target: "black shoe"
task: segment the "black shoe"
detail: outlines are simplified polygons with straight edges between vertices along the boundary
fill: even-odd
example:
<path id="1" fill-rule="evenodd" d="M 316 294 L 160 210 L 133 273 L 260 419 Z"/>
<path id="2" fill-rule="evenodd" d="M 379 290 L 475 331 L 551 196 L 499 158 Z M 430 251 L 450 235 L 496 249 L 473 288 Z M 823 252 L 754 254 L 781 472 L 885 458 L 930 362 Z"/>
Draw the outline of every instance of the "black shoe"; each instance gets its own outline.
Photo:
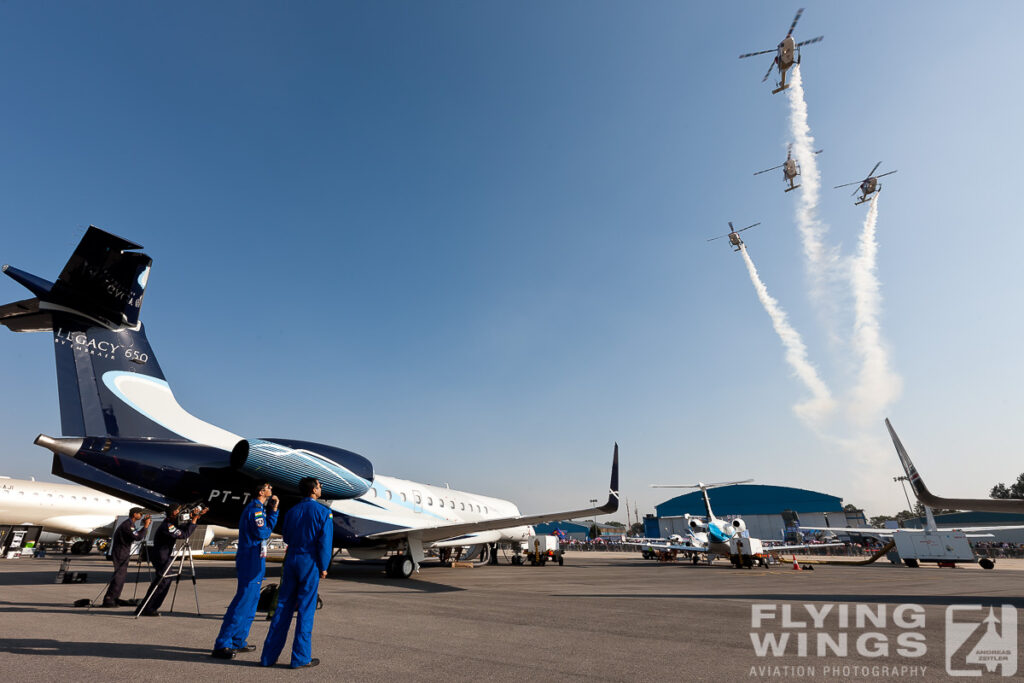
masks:
<path id="1" fill-rule="evenodd" d="M 235 648 L 233 652 L 240 653 L 247 653 L 252 652 L 256 650 L 256 646 L 250 644 L 239 648 Z"/>
<path id="2" fill-rule="evenodd" d="M 162 615 L 158 612 L 142 612 L 137 615 L 143 617 L 159 617 Z"/>
<path id="3" fill-rule="evenodd" d="M 103 608 L 114 608 L 120 606 L 114 603 L 108 603 L 105 602 L 97 606 Z"/>
<path id="4" fill-rule="evenodd" d="M 210 656 L 214 658 L 223 659 L 232 659 L 235 655 L 235 650 L 228 648 L 221 648 L 212 650 Z"/>
<path id="5" fill-rule="evenodd" d="M 315 667 L 320 664 L 320 660 L 317 658 L 311 658 L 311 660 L 306 664 L 296 667 L 290 667 L 293 668 L 300 668 Z"/>

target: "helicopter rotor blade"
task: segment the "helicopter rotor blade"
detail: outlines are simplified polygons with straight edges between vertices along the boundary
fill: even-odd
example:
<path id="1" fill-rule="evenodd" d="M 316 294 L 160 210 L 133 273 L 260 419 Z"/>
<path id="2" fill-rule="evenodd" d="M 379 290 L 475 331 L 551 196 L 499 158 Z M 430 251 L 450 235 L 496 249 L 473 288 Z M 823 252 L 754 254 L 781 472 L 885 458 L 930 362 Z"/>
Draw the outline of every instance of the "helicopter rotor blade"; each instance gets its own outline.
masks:
<path id="1" fill-rule="evenodd" d="M 721 235 L 719 236 L 711 238 L 710 238 L 706 241 L 712 241 L 723 238 L 723 237 L 727 237 L 729 235 Z"/>
<path id="2" fill-rule="evenodd" d="M 805 8 L 799 8 L 786 35 L 788 38 L 792 34 Z"/>
<path id="3" fill-rule="evenodd" d="M 889 172 L 875 176 L 877 180 L 877 178 L 885 177 L 886 176 L 898 172 L 895 170 L 890 172 Z"/>
<path id="4" fill-rule="evenodd" d="M 762 79 L 762 83 L 766 81 L 771 74 L 776 65 L 779 59 L 776 57 L 771 64 L 768 70 Z"/>
<path id="5" fill-rule="evenodd" d="M 879 161 L 868 174 L 868 177 L 872 177 L 877 169 L 880 165 L 883 162 Z"/>
<path id="6" fill-rule="evenodd" d="M 823 36 L 819 36 L 796 44 L 795 47 L 800 47 L 819 42 L 823 40 Z"/>
<path id="7" fill-rule="evenodd" d="M 815 151 L 812 153 L 816 155 L 823 152 L 823 149 L 820 149 Z"/>
<path id="8" fill-rule="evenodd" d="M 777 52 L 777 47 L 772 49 L 768 50 L 749 53 L 738 56 L 741 59 L 759 55 L 773 53 Z"/>
<path id="9" fill-rule="evenodd" d="M 765 170 L 754 173 L 753 175 L 757 175 L 761 174 L 781 168 L 786 164 L 782 164 Z"/>
<path id="10" fill-rule="evenodd" d="M 857 187 L 853 192 L 850 196 L 854 196 L 860 191 L 860 187 Z"/>
<path id="11" fill-rule="evenodd" d="M 864 180 L 860 181 L 856 181 L 836 186 L 835 185 L 833 189 L 839 189 L 848 186 L 853 185 L 857 185 L 861 184 Z"/>
<path id="12" fill-rule="evenodd" d="M 760 222 L 754 224 L 734 231 L 738 233 L 757 226 L 761 224 Z"/>

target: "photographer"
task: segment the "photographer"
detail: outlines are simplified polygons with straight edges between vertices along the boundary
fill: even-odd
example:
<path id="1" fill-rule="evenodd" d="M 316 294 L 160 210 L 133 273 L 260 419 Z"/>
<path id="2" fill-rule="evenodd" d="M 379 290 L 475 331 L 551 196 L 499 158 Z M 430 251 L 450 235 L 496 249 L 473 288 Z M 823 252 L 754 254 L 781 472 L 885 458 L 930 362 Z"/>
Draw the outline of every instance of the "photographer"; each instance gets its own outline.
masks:
<path id="1" fill-rule="evenodd" d="M 122 591 L 128 569 L 133 543 L 144 538 L 151 523 L 151 518 L 148 514 L 143 518 L 143 509 L 136 507 L 130 510 L 129 517 L 118 526 L 113 535 L 110 557 L 114 565 L 114 572 L 103 600 L 102 607 L 111 608 L 118 606 L 118 600 Z M 141 518 L 143 522 L 142 526 L 136 530 L 134 526 Z"/>
<path id="2" fill-rule="evenodd" d="M 172 561 L 172 555 L 176 541 L 189 538 L 201 518 L 210 508 L 197 506 L 191 510 L 191 514 L 187 511 L 183 512 L 180 505 L 174 505 L 168 511 L 164 520 L 154 535 L 153 545 L 150 552 L 150 560 L 156 575 L 148 590 L 147 599 L 142 602 L 146 606 L 135 613 L 140 616 L 152 617 L 160 615 L 158 610 L 164 599 L 169 588 L 172 577 L 163 577 Z"/>

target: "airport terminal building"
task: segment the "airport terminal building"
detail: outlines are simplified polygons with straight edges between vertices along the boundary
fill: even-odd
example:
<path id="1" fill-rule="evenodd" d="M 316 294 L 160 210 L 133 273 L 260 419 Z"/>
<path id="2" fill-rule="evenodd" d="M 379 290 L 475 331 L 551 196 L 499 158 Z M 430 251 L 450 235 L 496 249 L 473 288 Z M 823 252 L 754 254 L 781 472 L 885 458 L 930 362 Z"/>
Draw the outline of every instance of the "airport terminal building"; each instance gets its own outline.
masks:
<path id="1" fill-rule="evenodd" d="M 863 511 L 845 512 L 840 497 L 804 489 L 780 486 L 739 484 L 710 489 L 708 493 L 712 509 L 716 516 L 723 519 L 742 518 L 751 536 L 763 539 L 784 539 L 787 525 L 785 518 L 792 510 L 801 526 L 867 527 Z M 707 515 L 701 490 L 697 490 L 668 500 L 656 506 L 656 517 L 647 521 L 646 535 L 651 535 L 656 531 L 658 537 L 687 533 L 686 514 L 703 517 Z"/>

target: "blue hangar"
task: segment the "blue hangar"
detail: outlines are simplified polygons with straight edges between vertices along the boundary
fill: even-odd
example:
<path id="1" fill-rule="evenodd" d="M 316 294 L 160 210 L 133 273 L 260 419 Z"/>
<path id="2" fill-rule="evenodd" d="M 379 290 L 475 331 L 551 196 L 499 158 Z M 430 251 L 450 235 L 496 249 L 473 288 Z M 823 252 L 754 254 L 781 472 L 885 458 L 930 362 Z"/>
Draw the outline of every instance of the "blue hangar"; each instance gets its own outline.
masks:
<path id="1" fill-rule="evenodd" d="M 709 489 L 708 494 L 712 510 L 717 517 L 728 519 L 739 517 L 743 519 L 752 537 L 766 539 L 783 539 L 785 526 L 784 512 L 795 511 L 798 524 L 816 526 L 867 526 L 862 510 L 844 512 L 841 498 L 820 492 L 797 488 L 780 486 L 740 484 Z M 687 534 L 687 524 L 684 515 L 707 516 L 701 491 L 698 490 L 675 497 L 655 506 L 658 537 L 666 537 L 671 534 Z M 650 535 L 654 531 L 653 524 L 655 520 L 648 518 L 646 534 Z"/>

